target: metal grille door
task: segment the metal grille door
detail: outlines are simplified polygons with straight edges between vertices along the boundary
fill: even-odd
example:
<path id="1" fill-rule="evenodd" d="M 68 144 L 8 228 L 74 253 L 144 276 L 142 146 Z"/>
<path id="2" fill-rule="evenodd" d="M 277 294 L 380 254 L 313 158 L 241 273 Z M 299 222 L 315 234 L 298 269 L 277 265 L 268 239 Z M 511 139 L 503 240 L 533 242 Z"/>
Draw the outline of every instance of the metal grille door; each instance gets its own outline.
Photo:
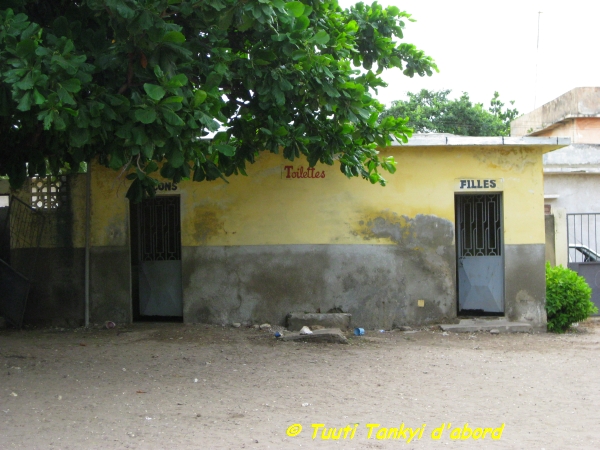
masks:
<path id="1" fill-rule="evenodd" d="M 482 194 L 480 195 L 456 195 L 455 199 L 456 215 L 456 230 L 459 312 L 466 313 L 504 313 L 504 278 L 503 255 L 502 210 L 502 199 L 501 194 Z"/>
<path id="2" fill-rule="evenodd" d="M 180 201 L 179 196 L 161 196 L 142 201 L 138 206 L 138 238 L 139 290 L 140 316 L 168 316 L 179 317 L 183 316 L 182 291 L 181 252 Z"/>
<path id="3" fill-rule="evenodd" d="M 139 257 L 140 261 L 154 261 L 181 260 L 180 201 L 179 196 L 165 196 L 145 200 L 138 205 L 141 210 L 139 226 L 140 226 L 140 253 Z"/>

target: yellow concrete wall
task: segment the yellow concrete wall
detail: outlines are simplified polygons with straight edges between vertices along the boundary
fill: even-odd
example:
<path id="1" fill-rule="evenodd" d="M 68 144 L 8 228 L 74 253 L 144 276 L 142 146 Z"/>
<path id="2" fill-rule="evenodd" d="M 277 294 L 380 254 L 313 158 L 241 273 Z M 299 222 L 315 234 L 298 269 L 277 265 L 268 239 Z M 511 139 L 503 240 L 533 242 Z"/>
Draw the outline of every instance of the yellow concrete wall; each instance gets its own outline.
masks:
<path id="1" fill-rule="evenodd" d="M 93 164 L 91 171 L 92 182 L 90 242 L 92 247 L 123 246 L 129 245 L 129 203 L 125 195 L 131 181 L 125 179 L 126 174 L 120 173 L 97 164 Z"/>
<path id="2" fill-rule="evenodd" d="M 324 178 L 287 179 L 285 166 L 308 167 L 304 160 L 290 162 L 277 155 L 263 153 L 255 164 L 248 167 L 248 177 L 231 177 L 228 184 L 221 180 L 199 183 L 184 181 L 177 186 L 177 190 L 158 193 L 181 196 L 182 246 L 211 246 L 301 244 L 390 244 L 389 239 L 372 237 L 368 223 L 380 216 L 393 223 L 400 223 L 419 214 L 434 215 L 454 222 L 454 196 L 457 178 L 503 178 L 505 244 L 541 244 L 545 243 L 543 208 L 542 149 L 527 147 L 461 147 L 447 146 L 421 147 L 395 147 L 381 151 L 384 156 L 393 155 L 398 163 L 398 171 L 393 175 L 387 174 L 388 186 L 372 185 L 363 179 L 348 179 L 339 170 L 339 166 L 317 166 L 316 171 L 326 173 Z M 122 183 L 116 172 L 94 165 L 93 172 L 92 246 L 126 245 L 128 230 L 128 203 L 124 196 L 129 182 Z"/>
<path id="3" fill-rule="evenodd" d="M 386 239 L 372 239 L 367 230 L 369 221 L 381 216 L 392 222 L 403 222 L 402 216 L 413 217 L 419 214 L 435 215 L 454 222 L 454 189 L 456 178 L 504 178 L 505 238 L 507 244 L 544 243 L 542 164 L 540 150 L 526 150 L 521 148 L 492 150 L 481 148 L 406 147 L 390 149 L 382 153 L 394 155 L 398 163 L 398 172 L 387 177 L 388 185 L 384 188 L 359 179 L 347 179 L 337 167 L 319 166 L 317 170 L 326 172 L 325 179 L 282 179 L 282 166 L 291 165 L 276 155 L 265 155 L 248 171 L 249 177 L 231 178 L 228 185 L 221 181 L 194 186 L 193 182 L 183 182 L 180 187 L 182 198 L 182 242 L 185 246 L 208 245 L 321 244 L 360 244 L 391 243 Z M 306 166 L 303 162 L 294 162 L 293 167 Z"/>
<path id="4" fill-rule="evenodd" d="M 85 248 L 85 230 L 86 208 L 86 187 L 87 183 L 85 174 L 70 175 L 69 189 L 71 190 L 71 206 L 73 222 L 72 233 L 72 237 L 73 247 L 78 248 Z"/>

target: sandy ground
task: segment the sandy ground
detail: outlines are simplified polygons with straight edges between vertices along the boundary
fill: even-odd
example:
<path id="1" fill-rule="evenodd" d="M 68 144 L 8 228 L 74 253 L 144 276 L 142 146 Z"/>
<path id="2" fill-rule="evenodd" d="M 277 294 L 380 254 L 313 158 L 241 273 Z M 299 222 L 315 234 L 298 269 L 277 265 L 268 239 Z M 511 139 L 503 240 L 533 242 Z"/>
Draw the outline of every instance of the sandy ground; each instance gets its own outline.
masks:
<path id="1" fill-rule="evenodd" d="M 413 332 L 369 332 L 363 337 L 350 339 L 350 345 L 278 342 L 268 331 L 202 325 L 162 324 L 140 324 L 108 330 L 104 329 L 0 331 L 0 448 L 55 449 L 267 449 L 309 448 L 376 449 L 408 448 L 573 449 L 600 449 L 600 321 L 582 323 L 577 332 L 564 335 L 544 334 L 491 335 L 487 333 L 444 335 L 434 327 Z M 490 427 L 484 438 L 452 439 L 462 432 L 466 436 L 483 434 Z M 446 423 L 439 439 L 432 439 L 432 431 Z M 331 433 L 340 439 L 323 439 Z"/>

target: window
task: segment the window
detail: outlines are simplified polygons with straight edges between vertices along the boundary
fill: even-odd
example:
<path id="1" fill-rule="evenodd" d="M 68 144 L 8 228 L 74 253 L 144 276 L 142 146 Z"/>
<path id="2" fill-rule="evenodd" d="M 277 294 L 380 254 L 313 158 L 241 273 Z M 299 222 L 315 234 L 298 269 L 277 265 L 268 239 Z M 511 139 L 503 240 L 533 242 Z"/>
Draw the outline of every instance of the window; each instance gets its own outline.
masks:
<path id="1" fill-rule="evenodd" d="M 58 208 L 67 203 L 67 176 L 52 176 L 44 178 L 36 177 L 31 178 L 31 204 L 32 208 L 50 210 Z"/>

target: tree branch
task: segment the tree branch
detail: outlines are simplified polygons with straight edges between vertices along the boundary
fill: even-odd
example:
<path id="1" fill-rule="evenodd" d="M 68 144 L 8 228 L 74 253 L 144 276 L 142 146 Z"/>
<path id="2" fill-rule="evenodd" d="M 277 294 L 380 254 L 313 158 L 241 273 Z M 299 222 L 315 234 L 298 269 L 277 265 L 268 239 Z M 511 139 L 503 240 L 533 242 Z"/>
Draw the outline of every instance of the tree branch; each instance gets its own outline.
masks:
<path id="1" fill-rule="evenodd" d="M 128 55 L 128 67 L 127 82 L 123 85 L 121 87 L 118 92 L 118 94 L 122 94 L 132 85 L 133 71 L 133 54 L 131 51 Z"/>

